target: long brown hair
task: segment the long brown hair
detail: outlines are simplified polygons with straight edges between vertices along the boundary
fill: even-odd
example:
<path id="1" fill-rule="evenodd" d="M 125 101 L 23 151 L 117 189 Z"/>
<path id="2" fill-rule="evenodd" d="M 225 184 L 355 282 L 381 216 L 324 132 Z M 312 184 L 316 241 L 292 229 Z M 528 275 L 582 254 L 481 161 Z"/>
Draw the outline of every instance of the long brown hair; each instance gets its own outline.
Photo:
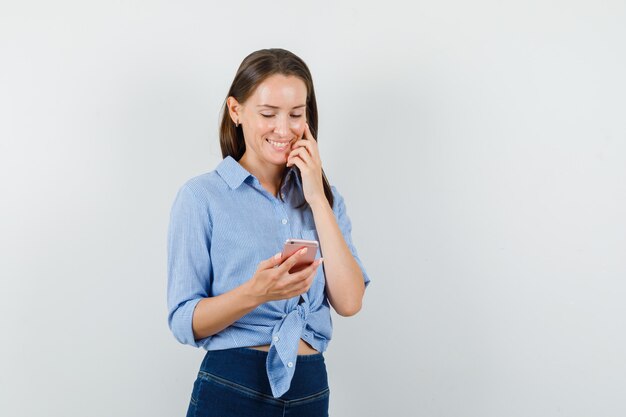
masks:
<path id="1" fill-rule="evenodd" d="M 246 148 L 241 124 L 237 128 L 230 117 L 226 101 L 229 96 L 233 97 L 240 103 L 244 103 L 254 91 L 257 86 L 270 76 L 277 74 L 288 76 L 295 76 L 301 79 L 305 84 L 307 89 L 306 110 L 306 118 L 313 137 L 317 140 L 318 126 L 318 117 L 317 106 L 311 73 L 303 60 L 291 52 L 280 48 L 258 50 L 245 57 L 238 69 L 222 107 L 222 115 L 220 129 L 220 144 L 223 158 L 230 156 L 237 161 L 243 156 Z M 322 168 L 322 177 L 325 196 L 332 208 L 334 200 L 330 185 Z M 286 177 L 287 170 L 285 170 L 278 189 L 281 189 Z M 302 195 L 303 201 L 297 208 L 303 208 L 307 203 Z M 296 168 L 297 175 L 302 185 L 301 172 Z M 282 193 L 278 193 L 279 197 L 283 202 Z"/>

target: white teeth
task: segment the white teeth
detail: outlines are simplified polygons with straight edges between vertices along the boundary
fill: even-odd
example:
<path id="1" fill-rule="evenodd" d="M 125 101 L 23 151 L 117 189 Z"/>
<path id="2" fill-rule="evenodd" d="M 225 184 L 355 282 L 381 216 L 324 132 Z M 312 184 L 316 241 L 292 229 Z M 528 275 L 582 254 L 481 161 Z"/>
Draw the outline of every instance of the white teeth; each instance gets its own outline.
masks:
<path id="1" fill-rule="evenodd" d="M 267 139 L 270 144 L 279 148 L 284 148 L 289 144 L 287 143 L 283 143 L 275 142 L 271 140 Z"/>

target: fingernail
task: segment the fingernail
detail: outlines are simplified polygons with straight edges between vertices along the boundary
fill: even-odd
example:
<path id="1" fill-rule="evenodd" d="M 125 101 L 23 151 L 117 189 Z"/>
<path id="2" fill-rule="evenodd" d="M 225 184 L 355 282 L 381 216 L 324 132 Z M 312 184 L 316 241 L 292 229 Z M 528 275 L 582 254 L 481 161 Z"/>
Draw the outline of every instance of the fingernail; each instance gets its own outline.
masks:
<path id="1" fill-rule="evenodd" d="M 274 259 L 279 259 L 281 256 L 281 252 L 278 253 L 274 255 Z"/>
<path id="2" fill-rule="evenodd" d="M 301 249 L 299 253 L 302 255 L 305 254 L 308 248 L 304 247 L 306 248 Z"/>
<path id="3" fill-rule="evenodd" d="M 320 257 L 318 260 L 318 265 L 322 263 L 323 261 L 323 257 Z"/>

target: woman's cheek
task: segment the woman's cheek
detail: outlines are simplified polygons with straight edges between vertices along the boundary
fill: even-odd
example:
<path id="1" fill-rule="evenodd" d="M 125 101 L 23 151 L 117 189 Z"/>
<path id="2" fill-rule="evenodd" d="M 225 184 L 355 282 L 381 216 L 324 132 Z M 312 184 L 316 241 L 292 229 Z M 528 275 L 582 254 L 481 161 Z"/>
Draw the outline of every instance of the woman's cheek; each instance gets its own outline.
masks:
<path id="1" fill-rule="evenodd" d="M 305 130 L 305 126 L 304 122 L 297 122 L 293 125 L 293 129 L 298 133 L 298 138 L 303 138 L 304 136 Z"/>
<path id="2" fill-rule="evenodd" d="M 256 122 L 256 125 L 258 129 L 264 129 L 268 127 L 269 125 L 268 121 L 263 118 L 259 118 Z"/>

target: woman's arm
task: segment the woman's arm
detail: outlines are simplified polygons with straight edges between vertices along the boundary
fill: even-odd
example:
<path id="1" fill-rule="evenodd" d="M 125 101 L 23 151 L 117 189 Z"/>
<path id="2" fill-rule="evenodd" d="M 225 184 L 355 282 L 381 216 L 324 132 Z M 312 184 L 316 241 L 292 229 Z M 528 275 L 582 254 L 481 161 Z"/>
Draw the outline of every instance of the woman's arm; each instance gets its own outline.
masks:
<path id="1" fill-rule="evenodd" d="M 295 165 L 299 168 L 303 182 L 303 193 L 312 210 L 322 252 L 325 259 L 324 264 L 326 279 L 326 292 L 329 301 L 337 313 L 343 316 L 350 316 L 355 314 L 361 309 L 362 301 L 366 286 L 369 282 L 369 277 L 357 260 L 356 250 L 351 243 L 350 232 L 351 225 L 345 209 L 343 199 L 335 189 L 334 195 L 337 214 L 337 219 L 325 195 L 324 189 L 321 162 L 317 141 L 313 136 L 309 126 L 305 123 L 304 137 L 293 144 L 287 160 L 287 167 Z"/>
<path id="2" fill-rule="evenodd" d="M 337 313 L 343 316 L 352 316 L 360 311 L 365 290 L 364 278 L 360 267 L 353 256 L 345 241 L 334 214 L 326 198 L 322 198 L 310 204 L 312 210 L 317 231 L 324 258 L 324 268 L 326 279 L 326 292 L 329 301 Z"/>
<path id="3" fill-rule="evenodd" d="M 204 298 L 197 303 L 192 318 L 192 326 L 194 337 L 196 341 L 218 333 L 263 303 L 274 300 L 287 299 L 301 294 L 309 290 L 322 259 L 313 263 L 306 268 L 296 273 L 291 274 L 287 273 L 296 263 L 298 258 L 304 254 L 299 251 L 284 260 L 280 258 L 280 253 L 260 263 L 254 276 L 243 284 L 226 293 L 216 296 Z"/>
<path id="4" fill-rule="evenodd" d="M 251 294 L 246 283 L 234 289 L 218 296 L 204 298 L 198 302 L 193 313 L 192 324 L 193 334 L 196 341 L 216 334 L 256 308 L 260 303 L 258 299 Z"/>

